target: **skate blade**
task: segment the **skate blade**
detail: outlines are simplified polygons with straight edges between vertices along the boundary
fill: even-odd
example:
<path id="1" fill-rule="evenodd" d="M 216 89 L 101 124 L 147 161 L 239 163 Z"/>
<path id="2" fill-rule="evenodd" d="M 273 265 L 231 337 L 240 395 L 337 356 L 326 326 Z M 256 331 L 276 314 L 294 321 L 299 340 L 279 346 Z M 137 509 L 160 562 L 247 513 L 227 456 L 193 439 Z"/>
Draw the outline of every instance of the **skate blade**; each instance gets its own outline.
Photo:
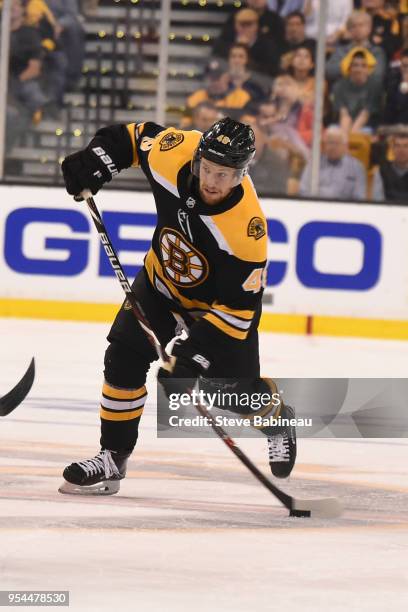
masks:
<path id="1" fill-rule="evenodd" d="M 96 496 L 101 495 L 112 495 L 118 492 L 120 488 L 120 480 L 105 481 L 89 486 L 81 486 L 70 483 L 64 480 L 58 491 L 63 494 Z"/>

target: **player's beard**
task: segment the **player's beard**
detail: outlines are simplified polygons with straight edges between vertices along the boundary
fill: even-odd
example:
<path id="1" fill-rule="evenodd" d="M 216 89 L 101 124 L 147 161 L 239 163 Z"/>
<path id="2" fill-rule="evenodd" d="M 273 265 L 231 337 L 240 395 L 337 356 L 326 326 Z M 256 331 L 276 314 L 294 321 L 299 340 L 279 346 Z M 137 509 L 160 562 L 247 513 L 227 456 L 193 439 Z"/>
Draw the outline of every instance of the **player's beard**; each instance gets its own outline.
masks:
<path id="1" fill-rule="evenodd" d="M 232 190 L 227 191 L 224 193 L 219 192 L 221 191 L 216 191 L 212 194 L 207 192 L 200 186 L 199 191 L 200 197 L 204 203 L 211 206 L 219 204 L 225 200 L 228 197 Z"/>

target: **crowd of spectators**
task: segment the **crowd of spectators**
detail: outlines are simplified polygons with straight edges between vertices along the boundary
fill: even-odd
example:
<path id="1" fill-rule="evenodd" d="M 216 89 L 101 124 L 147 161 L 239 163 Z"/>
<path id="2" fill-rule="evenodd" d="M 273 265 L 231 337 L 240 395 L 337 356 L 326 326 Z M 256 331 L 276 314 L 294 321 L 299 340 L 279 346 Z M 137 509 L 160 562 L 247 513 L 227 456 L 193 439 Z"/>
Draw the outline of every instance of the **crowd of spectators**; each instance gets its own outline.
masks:
<path id="1" fill-rule="evenodd" d="M 310 195 L 311 155 L 315 101 L 315 67 L 319 14 L 319 0 L 247 0 L 229 18 L 213 45 L 211 59 L 207 67 L 203 87 L 188 97 L 182 125 L 203 129 L 220 116 L 228 114 L 251 125 L 256 135 L 258 151 L 250 171 L 255 184 L 261 193 L 279 195 Z M 325 81 L 323 95 L 323 132 L 319 196 L 325 198 L 344 200 L 407 201 L 408 195 L 408 1 L 400 0 L 337 0 L 329 3 L 325 36 L 326 50 Z"/>
<path id="2" fill-rule="evenodd" d="M 319 0 L 247 0 L 232 12 L 213 43 L 211 56 L 204 73 L 202 87 L 188 95 L 181 127 L 205 131 L 219 118 L 228 114 L 251 125 L 256 135 L 258 152 L 249 171 L 259 192 L 266 195 L 310 195 L 311 159 L 315 104 L 315 69 L 319 15 Z M 405 202 L 408 195 L 408 0 L 337 0 L 327 3 L 325 82 L 323 88 L 323 129 L 319 196 L 332 199 Z M 38 124 L 45 118 L 59 119 L 64 103 L 64 94 L 78 88 L 84 57 L 84 18 L 96 14 L 99 0 L 12 0 L 9 91 L 7 113 L 7 147 L 11 148 L 29 126 Z"/>
<path id="3" fill-rule="evenodd" d="M 75 89 L 81 76 L 84 57 L 85 36 L 77 0 L 12 0 L 11 11 L 9 81 L 7 108 L 7 149 L 18 143 L 21 134 L 31 125 L 37 125 L 44 118 L 58 118 L 64 103 L 64 94 Z"/>

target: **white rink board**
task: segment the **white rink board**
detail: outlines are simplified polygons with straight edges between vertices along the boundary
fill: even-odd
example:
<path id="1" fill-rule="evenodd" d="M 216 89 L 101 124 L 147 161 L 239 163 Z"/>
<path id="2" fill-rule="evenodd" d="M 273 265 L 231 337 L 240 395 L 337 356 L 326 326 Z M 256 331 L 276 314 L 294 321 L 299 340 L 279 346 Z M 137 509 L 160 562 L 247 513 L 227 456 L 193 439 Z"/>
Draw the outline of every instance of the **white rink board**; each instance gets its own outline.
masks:
<path id="1" fill-rule="evenodd" d="M 302 314 L 408 320 L 408 212 L 407 208 L 372 205 L 301 202 L 267 199 L 262 202 L 269 224 L 269 285 L 266 292 L 272 295 L 272 304 L 265 304 L 265 311 L 287 314 Z M 34 299 L 100 303 L 122 302 L 121 288 L 111 275 L 107 263 L 101 255 L 99 240 L 84 204 L 75 204 L 62 188 L 44 188 L 0 186 L 0 270 L 1 276 L 0 299 Z M 155 207 L 151 193 L 117 192 L 106 190 L 97 196 L 97 204 L 106 216 L 105 221 L 112 236 L 117 235 L 121 241 L 133 241 L 119 246 L 117 255 L 131 278 L 142 262 L 153 232 Z"/>

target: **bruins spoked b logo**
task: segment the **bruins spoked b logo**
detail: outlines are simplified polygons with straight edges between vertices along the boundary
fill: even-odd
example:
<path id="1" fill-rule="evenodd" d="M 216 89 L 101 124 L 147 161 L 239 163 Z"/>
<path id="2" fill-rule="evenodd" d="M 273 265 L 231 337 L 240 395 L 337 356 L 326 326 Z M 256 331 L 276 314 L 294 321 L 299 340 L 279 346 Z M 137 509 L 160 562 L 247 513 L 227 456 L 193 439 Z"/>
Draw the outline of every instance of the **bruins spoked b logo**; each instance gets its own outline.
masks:
<path id="1" fill-rule="evenodd" d="M 172 283 L 180 287 L 192 287 L 202 283 L 208 277 L 208 263 L 204 256 L 194 247 L 190 244 L 182 234 L 173 229 L 165 228 L 161 231 L 159 242 L 160 244 L 161 256 L 165 273 Z"/>
<path id="2" fill-rule="evenodd" d="M 170 150 L 174 148 L 183 142 L 184 138 L 184 134 L 177 132 L 170 132 L 163 136 L 159 142 L 161 151 L 166 151 Z"/>

